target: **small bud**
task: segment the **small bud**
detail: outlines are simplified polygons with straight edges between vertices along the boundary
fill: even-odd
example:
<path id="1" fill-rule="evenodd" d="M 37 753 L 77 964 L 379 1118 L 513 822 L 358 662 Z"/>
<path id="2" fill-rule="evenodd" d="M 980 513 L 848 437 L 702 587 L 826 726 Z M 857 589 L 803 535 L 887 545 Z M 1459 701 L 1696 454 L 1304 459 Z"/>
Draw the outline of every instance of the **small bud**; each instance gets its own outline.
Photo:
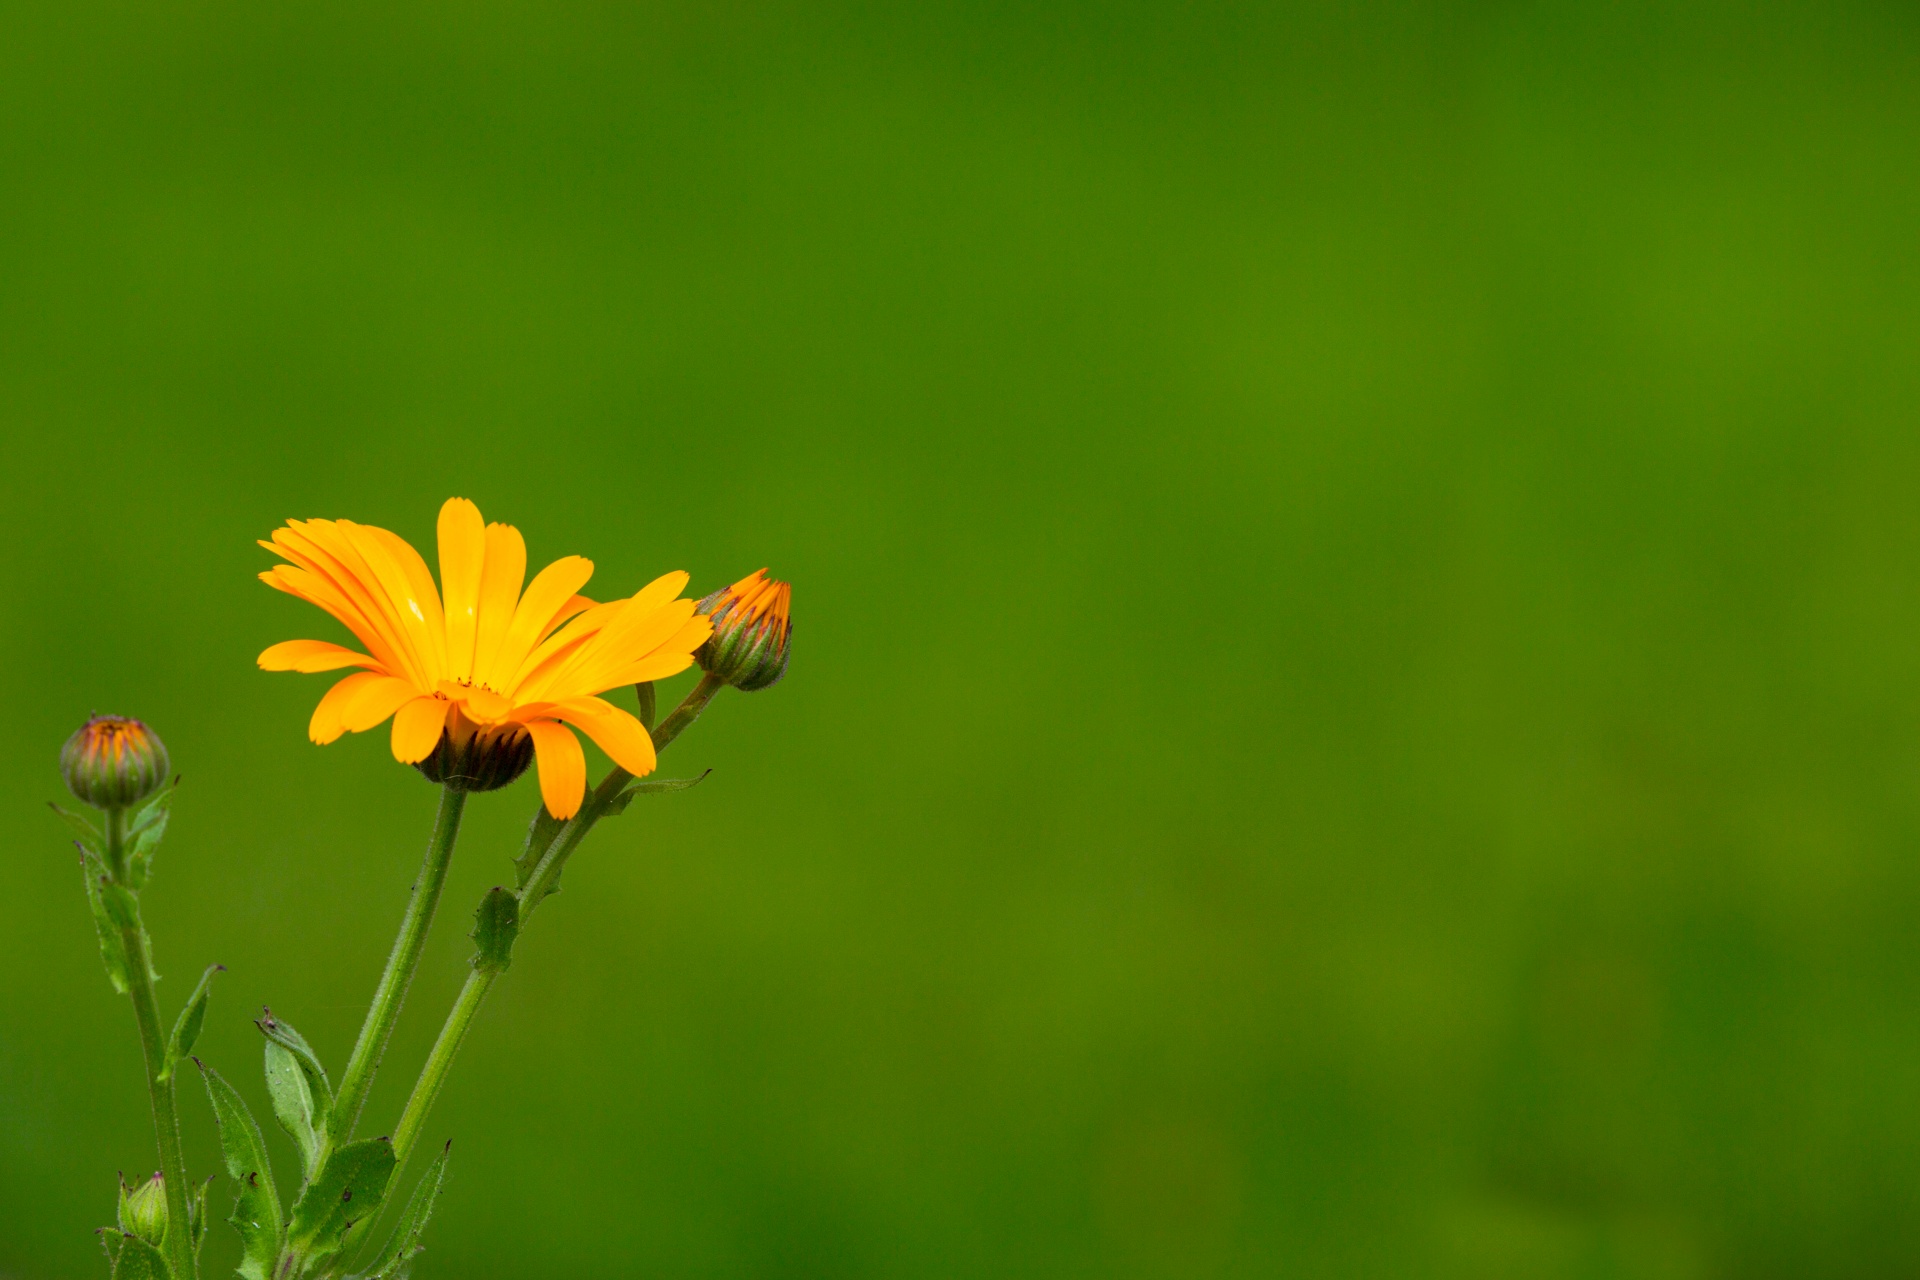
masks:
<path id="1" fill-rule="evenodd" d="M 746 693 L 771 687 L 785 675 L 789 659 L 792 628 L 789 613 L 791 584 L 766 578 L 764 568 L 730 586 L 714 592 L 699 602 L 698 612 L 711 618 L 713 635 L 695 654 L 700 667 Z"/>
<path id="2" fill-rule="evenodd" d="M 158 1248 L 163 1245 L 168 1223 L 168 1211 L 163 1173 L 156 1172 L 147 1180 L 132 1188 L 128 1187 L 122 1177 L 118 1216 L 121 1230 Z"/>
<path id="3" fill-rule="evenodd" d="M 501 789 L 516 780 L 526 771 L 535 756 L 532 736 L 518 723 L 481 728 L 462 714 L 456 713 L 433 751 L 414 766 L 431 781 L 465 791 L 480 792 Z"/>
<path id="4" fill-rule="evenodd" d="M 170 768 L 169 754 L 158 736 L 141 721 L 121 717 L 96 715 L 70 737 L 61 752 L 61 767 L 66 783 L 77 798 L 98 809 L 124 808 L 148 797 L 164 783 Z"/>

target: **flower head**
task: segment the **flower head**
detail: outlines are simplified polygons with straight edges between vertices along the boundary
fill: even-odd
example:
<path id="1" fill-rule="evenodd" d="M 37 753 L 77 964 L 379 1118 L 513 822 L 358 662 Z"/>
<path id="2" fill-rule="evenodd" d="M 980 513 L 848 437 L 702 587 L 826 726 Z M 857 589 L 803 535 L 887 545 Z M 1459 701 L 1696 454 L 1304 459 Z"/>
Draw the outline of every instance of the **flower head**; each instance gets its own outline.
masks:
<path id="1" fill-rule="evenodd" d="M 592 575 L 592 562 L 573 555 L 554 562 L 523 586 L 527 558 L 521 533 L 508 524 L 485 524 L 475 504 L 455 497 L 443 506 L 438 521 L 439 586 L 415 548 L 388 530 L 341 520 L 290 521 L 262 545 L 289 561 L 260 575 L 268 584 L 320 606 L 349 629 L 367 652 L 313 639 L 274 644 L 258 657 L 263 669 L 314 672 L 360 667 L 329 689 L 313 712 L 308 735 L 321 745 L 392 719 L 392 753 L 448 785 L 476 791 L 504 785 L 526 767 L 529 739 L 546 807 L 557 818 L 571 817 L 585 791 L 586 761 L 572 729 L 582 730 L 625 770 L 641 776 L 655 768 L 654 744 L 636 717 L 595 695 L 621 685 L 665 678 L 688 667 L 712 627 L 681 594 L 689 578 L 684 572 L 668 573 L 629 598 L 600 604 L 578 593 Z"/>
<path id="2" fill-rule="evenodd" d="M 744 692 L 766 689 L 777 683 L 786 672 L 790 654 L 790 583 L 767 578 L 765 567 L 729 587 L 711 593 L 699 602 L 698 611 L 712 620 L 713 636 L 695 655 L 702 668 Z"/>
<path id="3" fill-rule="evenodd" d="M 141 721 L 124 717 L 95 715 L 70 737 L 61 751 L 61 766 L 66 783 L 76 797 L 97 809 L 124 808 L 148 797 L 164 783 L 170 767 L 168 752 L 158 736 Z"/>

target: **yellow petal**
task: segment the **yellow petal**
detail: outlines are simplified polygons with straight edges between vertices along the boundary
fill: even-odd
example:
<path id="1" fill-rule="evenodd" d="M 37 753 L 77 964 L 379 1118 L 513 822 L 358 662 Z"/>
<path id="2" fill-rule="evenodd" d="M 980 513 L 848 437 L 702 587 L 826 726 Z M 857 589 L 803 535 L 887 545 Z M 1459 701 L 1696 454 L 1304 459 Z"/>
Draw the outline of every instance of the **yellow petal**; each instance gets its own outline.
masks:
<path id="1" fill-rule="evenodd" d="M 351 732 L 362 732 L 379 724 L 395 713 L 403 704 L 420 695 L 420 690 L 408 681 L 389 677 L 377 676 L 356 690 L 340 711 L 340 722 Z"/>
<path id="2" fill-rule="evenodd" d="M 433 696 L 418 696 L 403 704 L 393 715 L 391 746 L 395 759 L 404 764 L 415 764 L 432 753 L 440 739 L 451 703 Z"/>
<path id="3" fill-rule="evenodd" d="M 684 571 L 672 571 L 655 579 L 633 597 L 643 610 L 649 611 L 674 599 L 685 589 L 690 580 L 690 575 Z"/>
<path id="4" fill-rule="evenodd" d="M 471 678 L 482 681 L 493 670 L 495 657 L 512 623 L 525 575 L 526 555 L 524 542 L 518 530 L 511 526 L 497 523 L 487 526 L 485 558 L 477 609 L 475 649 Z"/>
<path id="5" fill-rule="evenodd" d="M 512 710 L 512 704 L 506 699 L 486 689 L 458 684 L 452 681 L 441 681 L 437 690 L 445 698 L 460 705 L 471 718 L 480 723 L 495 723 L 507 718 Z"/>
<path id="6" fill-rule="evenodd" d="M 652 772 L 657 762 L 655 749 L 650 735 L 638 719 L 624 710 L 600 698 L 588 697 L 556 703 L 552 715 L 581 729 L 622 768 L 636 776 L 644 776 Z"/>
<path id="7" fill-rule="evenodd" d="M 684 599 L 671 601 L 645 613 L 635 606 L 608 625 L 565 671 L 549 680 L 547 695 L 556 698 L 599 692 L 619 684 L 619 674 L 663 646 L 665 642 L 686 630 L 695 616 L 696 601 Z M 637 596 L 631 604 L 638 607 L 641 602 Z"/>
<path id="8" fill-rule="evenodd" d="M 584 754 L 571 730 L 552 720 L 541 719 L 527 723 L 526 727 L 534 740 L 541 793 L 548 812 L 558 819 L 571 818 L 578 810 L 585 794 L 586 772 Z"/>
<path id="9" fill-rule="evenodd" d="M 378 584 L 386 593 L 392 614 L 398 621 L 420 661 L 420 670 L 428 685 L 445 676 L 444 612 L 424 563 L 409 545 L 386 529 L 344 521 L 336 522 L 372 570 Z"/>
<path id="10" fill-rule="evenodd" d="M 374 673 L 362 672 L 347 676 L 334 684 L 321 699 L 310 719 L 309 736 L 314 743 L 324 745 L 337 739 L 347 729 L 341 715 L 343 710 L 366 685 L 387 678 Z"/>
<path id="11" fill-rule="evenodd" d="M 513 620 L 494 657 L 490 668 L 479 673 L 480 682 L 511 697 L 511 678 L 531 651 L 551 628 L 553 621 L 591 576 L 593 563 L 579 556 L 568 556 L 544 568 L 528 586 L 515 611 Z"/>
<path id="12" fill-rule="evenodd" d="M 398 669 L 398 654 L 379 621 L 372 619 L 325 574 L 297 563 L 277 566 L 259 576 L 270 585 L 320 607 L 347 627 L 372 655 L 390 669 Z M 293 559 L 293 554 L 283 550 L 281 554 Z"/>
<path id="13" fill-rule="evenodd" d="M 693 665 L 694 657 L 691 649 L 682 652 L 658 651 L 625 668 L 614 671 L 606 680 L 603 689 L 611 689 L 623 685 L 662 680 L 678 674 Z"/>
<path id="14" fill-rule="evenodd" d="M 328 642 L 313 640 L 291 640 L 271 646 L 260 654 L 257 663 L 263 670 L 314 673 L 328 671 L 355 665 L 380 670 L 382 665 L 371 657 Z"/>
<path id="15" fill-rule="evenodd" d="M 550 676 L 564 667 L 604 625 L 618 615 L 629 601 L 619 600 L 592 606 L 573 619 L 570 625 L 555 631 L 542 641 L 524 661 L 509 683 L 518 701 L 540 700 Z M 576 595 L 575 602 L 586 599 Z"/>
<path id="16" fill-rule="evenodd" d="M 349 533 L 345 521 L 289 521 L 287 528 L 274 532 L 275 543 L 305 556 L 304 567 L 321 576 L 377 630 L 383 646 L 378 648 L 365 636 L 370 651 L 396 673 L 418 682 L 426 680 L 426 667 L 412 634 L 399 616 L 392 596 Z"/>
<path id="17" fill-rule="evenodd" d="M 454 680 L 471 680 L 479 596 L 485 560 L 486 530 L 480 511 L 473 502 L 453 497 L 444 504 L 438 519 L 437 542 L 446 626 L 447 674 Z"/>

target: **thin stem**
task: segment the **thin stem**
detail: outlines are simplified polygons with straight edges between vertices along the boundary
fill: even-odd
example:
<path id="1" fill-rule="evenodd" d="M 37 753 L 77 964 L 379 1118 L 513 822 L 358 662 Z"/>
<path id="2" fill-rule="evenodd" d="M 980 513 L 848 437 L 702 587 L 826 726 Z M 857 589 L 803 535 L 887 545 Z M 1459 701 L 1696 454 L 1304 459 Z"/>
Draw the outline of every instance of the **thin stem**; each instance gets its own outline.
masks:
<path id="1" fill-rule="evenodd" d="M 339 1087 L 324 1142 L 330 1148 L 348 1140 L 356 1124 L 415 971 L 444 886 L 468 793 L 449 786 L 443 788 L 433 834 L 391 953 Z M 315 1167 L 324 1161 L 324 1151 Z"/>
<path id="2" fill-rule="evenodd" d="M 176 1104 L 174 1075 L 165 1072 L 166 1037 L 153 984 L 151 958 L 143 926 L 136 917 L 133 925 L 120 929 L 120 939 L 125 954 L 129 991 L 140 1035 L 168 1211 L 165 1246 L 174 1277 L 190 1280 L 196 1275 L 187 1193 L 187 1177 Z M 117 881 L 123 880 L 126 860 L 124 810 L 113 809 L 106 812 L 107 863 Z"/>
<path id="3" fill-rule="evenodd" d="M 477 1013 L 501 970 L 470 972 L 409 1099 L 394 1136 L 396 1167 L 389 1184 L 397 1186 L 401 1171 Z M 580 811 L 559 831 L 518 895 L 521 927 L 558 877 L 562 864 L 602 816 L 633 775 L 616 765 L 582 804 Z M 706 674 L 669 717 L 651 731 L 657 755 L 694 722 L 725 682 Z"/>
<path id="4" fill-rule="evenodd" d="M 396 1168 L 391 1181 L 396 1182 L 423 1125 L 444 1083 L 452 1063 L 491 987 L 502 970 L 471 970 L 454 1004 L 402 1115 L 393 1138 Z"/>
<path id="5" fill-rule="evenodd" d="M 634 776 L 616 765 L 584 801 L 580 810 L 562 827 L 519 892 L 521 926 L 550 891 L 567 859 L 604 814 L 608 805 Z M 707 673 L 659 727 L 650 730 L 657 756 L 700 716 L 705 707 L 725 684 L 722 679 Z"/>

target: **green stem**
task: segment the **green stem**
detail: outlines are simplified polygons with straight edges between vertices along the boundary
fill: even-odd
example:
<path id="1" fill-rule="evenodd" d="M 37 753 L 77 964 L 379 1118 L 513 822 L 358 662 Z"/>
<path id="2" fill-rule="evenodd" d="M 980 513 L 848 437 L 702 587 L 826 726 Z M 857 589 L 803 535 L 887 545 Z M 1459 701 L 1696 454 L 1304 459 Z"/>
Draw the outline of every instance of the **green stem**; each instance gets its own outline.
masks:
<path id="1" fill-rule="evenodd" d="M 581 808 L 560 830 L 519 892 L 521 926 L 550 892 L 567 860 L 634 775 L 616 765 L 583 803 Z M 681 703 L 658 727 L 650 730 L 657 756 L 700 716 L 705 707 L 726 683 L 712 674 L 706 674 Z"/>
<path id="2" fill-rule="evenodd" d="M 396 1129 L 393 1141 L 396 1164 L 389 1186 L 397 1186 L 398 1179 L 428 1114 L 437 1098 L 458 1052 L 481 1006 L 501 971 L 489 969 L 470 972 L 436 1041 Z"/>
<path id="3" fill-rule="evenodd" d="M 394 1136 L 396 1167 L 390 1185 L 397 1186 L 400 1173 L 477 1013 L 502 970 L 475 970 L 468 976 L 409 1099 Z M 566 860 L 634 775 L 616 765 L 582 804 L 581 809 L 560 829 L 518 895 L 520 923 L 522 927 L 556 880 Z M 725 682 L 706 674 L 669 717 L 651 732 L 657 755 L 694 722 Z"/>
<path id="4" fill-rule="evenodd" d="M 323 1141 L 325 1148 L 337 1146 L 350 1138 L 382 1058 L 422 952 L 447 875 L 467 795 L 465 791 L 448 786 L 443 788 L 433 834 L 385 969 L 339 1087 Z M 323 1149 L 315 1167 L 323 1165 L 326 1153 Z"/>
<path id="5" fill-rule="evenodd" d="M 176 1104 L 174 1075 L 166 1071 L 165 1057 L 167 1044 L 153 983 L 151 958 L 144 928 L 136 916 L 134 925 L 120 929 L 120 940 L 125 953 L 129 990 L 140 1035 L 168 1211 L 168 1225 L 164 1244 L 174 1277 L 191 1280 L 196 1276 L 188 1202 L 187 1176 Z M 124 882 L 126 857 L 124 809 L 106 811 L 107 863 L 117 882 Z"/>

